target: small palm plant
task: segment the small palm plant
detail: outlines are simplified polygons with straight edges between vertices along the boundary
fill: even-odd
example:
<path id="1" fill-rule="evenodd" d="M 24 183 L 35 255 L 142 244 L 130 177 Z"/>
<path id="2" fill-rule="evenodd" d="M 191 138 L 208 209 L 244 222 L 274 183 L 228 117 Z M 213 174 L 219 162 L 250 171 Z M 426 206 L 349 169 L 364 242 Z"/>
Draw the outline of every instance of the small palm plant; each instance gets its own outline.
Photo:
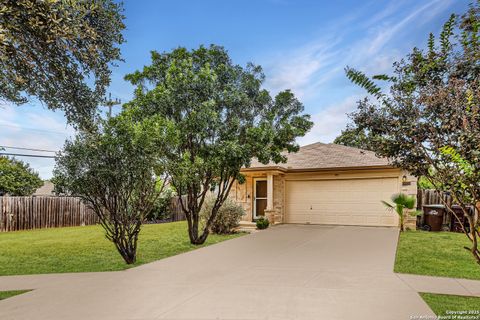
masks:
<path id="1" fill-rule="evenodd" d="M 383 204 L 392 210 L 394 210 L 398 215 L 400 219 L 400 231 L 404 231 L 404 220 L 405 214 L 404 210 L 407 209 L 413 209 L 415 205 L 415 197 L 400 193 L 401 194 L 394 194 L 391 199 L 394 204 L 391 204 L 385 201 L 382 201 Z M 417 215 L 417 211 L 416 211 L 411 214 Z"/>

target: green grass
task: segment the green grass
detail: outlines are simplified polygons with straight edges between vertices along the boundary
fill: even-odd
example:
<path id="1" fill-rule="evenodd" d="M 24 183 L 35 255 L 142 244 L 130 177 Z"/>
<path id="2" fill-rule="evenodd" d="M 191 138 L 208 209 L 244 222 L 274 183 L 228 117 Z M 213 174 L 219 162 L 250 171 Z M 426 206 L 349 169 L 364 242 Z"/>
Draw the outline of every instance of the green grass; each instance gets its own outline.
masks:
<path id="1" fill-rule="evenodd" d="M 126 269 L 133 266 L 126 265 L 112 243 L 105 238 L 103 230 L 100 226 L 89 226 L 85 227 L 75 227 L 4 233 L 0 233 L 0 275 L 38 274 L 51 273 L 80 272 L 113 271 Z M 140 233 L 138 249 L 136 266 L 192 250 L 199 247 L 190 244 L 187 232 L 187 226 L 185 222 L 145 225 Z M 209 245 L 239 236 L 243 234 L 224 235 L 210 235 L 204 245 Z"/>
<path id="2" fill-rule="evenodd" d="M 13 291 L 0 291 L 0 300 L 3 300 L 14 296 L 17 295 L 31 291 L 29 290 L 15 290 Z"/>
<path id="3" fill-rule="evenodd" d="M 406 273 L 424 275 L 451 277 L 480 280 L 480 267 L 469 252 L 462 247 L 471 245 L 469 241 L 463 233 L 441 232 L 407 231 L 400 234 L 399 244 L 398 245 L 394 271 L 400 273 Z"/>
<path id="4" fill-rule="evenodd" d="M 469 297 L 453 295 L 436 294 L 428 293 L 420 293 L 421 296 L 428 305 L 437 316 L 448 316 L 449 314 L 448 312 L 457 311 L 455 312 L 463 311 L 468 313 L 462 314 L 462 316 L 476 316 L 475 319 L 477 319 L 480 315 L 480 313 L 474 313 L 476 312 L 480 312 L 480 297 Z M 453 316 L 451 312 L 449 316 Z"/>

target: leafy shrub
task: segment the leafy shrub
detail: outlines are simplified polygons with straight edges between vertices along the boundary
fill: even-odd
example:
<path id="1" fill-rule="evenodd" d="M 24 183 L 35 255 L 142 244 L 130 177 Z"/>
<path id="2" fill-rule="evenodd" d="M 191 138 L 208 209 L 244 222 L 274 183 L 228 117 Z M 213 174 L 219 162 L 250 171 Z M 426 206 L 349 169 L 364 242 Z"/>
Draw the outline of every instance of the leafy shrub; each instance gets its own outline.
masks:
<path id="1" fill-rule="evenodd" d="M 167 187 L 162 193 L 156 200 L 152 209 L 148 215 L 146 216 L 146 220 L 155 222 L 156 221 L 169 220 L 171 214 L 169 211 L 170 206 L 174 193 L 172 189 Z"/>
<path id="2" fill-rule="evenodd" d="M 240 220 L 245 213 L 244 209 L 239 205 L 230 199 L 227 198 L 219 209 L 217 215 L 210 228 L 210 231 L 217 234 L 227 234 L 232 233 L 232 230 L 239 225 Z M 206 199 L 201 210 L 200 215 L 203 221 L 206 221 L 210 217 L 211 213 L 213 207 L 215 202 L 215 198 L 211 197 L 211 198 Z"/>
<path id="3" fill-rule="evenodd" d="M 263 217 L 261 217 L 256 220 L 256 227 L 261 230 L 265 229 L 269 227 L 269 220 Z"/>
<path id="4" fill-rule="evenodd" d="M 11 196 L 29 196 L 33 194 L 37 188 L 41 187 L 44 183 L 40 178 L 37 172 L 36 172 L 26 163 L 17 159 L 0 156 L 0 195 L 4 195 L 7 194 Z M 0 152 L 2 149 L 0 146 Z"/>

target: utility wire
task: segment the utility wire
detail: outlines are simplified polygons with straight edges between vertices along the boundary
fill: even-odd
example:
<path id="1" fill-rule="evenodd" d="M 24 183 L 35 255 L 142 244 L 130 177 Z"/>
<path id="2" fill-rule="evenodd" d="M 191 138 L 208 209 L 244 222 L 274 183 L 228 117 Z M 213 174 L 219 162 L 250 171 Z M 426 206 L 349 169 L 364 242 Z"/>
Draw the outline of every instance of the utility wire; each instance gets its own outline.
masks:
<path id="1" fill-rule="evenodd" d="M 55 131 L 51 130 L 38 129 L 38 128 L 25 127 L 17 125 L 8 124 L 2 123 L 0 121 L 0 126 L 5 127 L 15 128 L 25 130 L 35 131 L 49 133 L 53 133 L 63 135 L 68 135 L 68 132 Z"/>
<path id="2" fill-rule="evenodd" d="M 33 151 L 46 152 L 55 153 L 58 151 L 51 150 L 39 149 L 23 147 L 14 147 L 10 146 L 0 145 L 0 148 L 14 149 L 23 150 Z"/>
<path id="3" fill-rule="evenodd" d="M 56 157 L 54 156 L 39 155 L 27 154 L 9 153 L 0 153 L 0 155 L 17 156 L 28 157 L 45 158 L 50 158 L 54 159 Z"/>

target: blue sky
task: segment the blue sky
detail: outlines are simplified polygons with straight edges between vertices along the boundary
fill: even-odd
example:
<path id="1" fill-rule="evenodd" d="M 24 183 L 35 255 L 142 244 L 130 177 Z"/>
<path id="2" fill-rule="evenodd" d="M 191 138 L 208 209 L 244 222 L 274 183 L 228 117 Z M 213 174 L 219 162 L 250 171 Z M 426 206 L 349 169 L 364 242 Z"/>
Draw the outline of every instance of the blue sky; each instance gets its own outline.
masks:
<path id="1" fill-rule="evenodd" d="M 132 96 L 132 87 L 123 80 L 123 76 L 140 68 L 149 63 L 151 50 L 167 51 L 179 46 L 194 48 L 202 44 L 217 44 L 226 47 L 235 63 L 244 65 L 249 61 L 262 65 L 267 78 L 264 86 L 274 93 L 284 89 L 292 89 L 305 106 L 305 111 L 311 115 L 315 125 L 309 133 L 297 141 L 302 145 L 318 141 L 331 143 L 348 122 L 347 113 L 352 112 L 364 92 L 350 83 L 345 77 L 343 69 L 348 65 L 372 74 L 389 72 L 393 62 L 405 56 L 415 46 L 423 48 L 429 32 L 438 33 L 450 14 L 465 12 L 469 2 L 465 0 L 341 1 L 295 1 L 291 0 L 223 1 L 185 1 L 125 0 L 124 4 L 127 28 L 124 33 L 127 42 L 121 47 L 125 61 L 113 69 L 112 82 L 109 92 L 126 103 Z M 38 103 L 30 103 L 19 107 L 6 104 L 0 110 L 0 145 L 57 150 L 61 148 L 65 139 L 74 135 L 74 130 L 66 125 L 62 112 L 51 112 Z M 45 178 L 50 178 L 54 163 L 53 159 L 23 158 Z"/>

